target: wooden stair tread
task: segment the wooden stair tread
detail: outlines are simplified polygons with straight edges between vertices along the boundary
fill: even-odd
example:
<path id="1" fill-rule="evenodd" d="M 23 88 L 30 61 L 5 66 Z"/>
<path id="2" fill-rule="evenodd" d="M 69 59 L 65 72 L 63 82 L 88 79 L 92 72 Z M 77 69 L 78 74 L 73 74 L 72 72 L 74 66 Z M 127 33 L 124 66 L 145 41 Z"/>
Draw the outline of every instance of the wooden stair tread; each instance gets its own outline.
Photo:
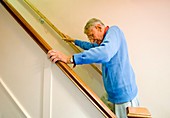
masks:
<path id="1" fill-rule="evenodd" d="M 151 118 L 151 115 L 147 108 L 143 107 L 128 107 L 127 110 L 127 116 L 130 117 L 143 118 Z"/>

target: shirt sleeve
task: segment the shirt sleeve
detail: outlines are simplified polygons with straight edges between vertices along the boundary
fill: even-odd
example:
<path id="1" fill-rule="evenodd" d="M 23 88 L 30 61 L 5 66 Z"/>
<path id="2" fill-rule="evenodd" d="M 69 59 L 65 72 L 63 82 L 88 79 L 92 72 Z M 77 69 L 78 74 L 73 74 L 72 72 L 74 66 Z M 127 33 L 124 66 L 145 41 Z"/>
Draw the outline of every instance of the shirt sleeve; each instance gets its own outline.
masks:
<path id="1" fill-rule="evenodd" d="M 105 63 L 109 61 L 110 61 L 111 58 L 116 54 L 119 49 L 121 42 L 122 34 L 119 28 L 115 26 L 110 28 L 109 29 L 106 34 L 104 38 L 102 44 L 101 42 L 100 46 L 93 48 L 88 49 L 90 50 L 85 50 L 85 51 L 81 53 L 75 54 L 74 55 L 75 64 L 78 65 L 83 64 L 100 63 Z"/>
<path id="2" fill-rule="evenodd" d="M 83 49 L 86 50 L 90 50 L 88 49 L 93 48 L 99 46 L 97 43 L 92 43 L 84 41 L 79 40 L 75 40 L 74 42 L 76 46 L 78 46 Z"/>

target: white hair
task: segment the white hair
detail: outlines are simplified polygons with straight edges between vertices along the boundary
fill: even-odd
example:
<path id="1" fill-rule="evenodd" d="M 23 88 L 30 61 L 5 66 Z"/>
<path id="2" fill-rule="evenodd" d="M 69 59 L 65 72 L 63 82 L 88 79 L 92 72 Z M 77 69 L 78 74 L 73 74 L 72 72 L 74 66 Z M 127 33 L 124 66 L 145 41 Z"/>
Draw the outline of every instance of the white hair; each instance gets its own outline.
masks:
<path id="1" fill-rule="evenodd" d="M 93 18 L 89 20 L 86 24 L 84 28 L 84 32 L 86 35 L 88 31 L 91 26 L 95 26 L 97 24 L 102 24 L 100 25 L 105 26 L 102 21 L 96 18 Z"/>

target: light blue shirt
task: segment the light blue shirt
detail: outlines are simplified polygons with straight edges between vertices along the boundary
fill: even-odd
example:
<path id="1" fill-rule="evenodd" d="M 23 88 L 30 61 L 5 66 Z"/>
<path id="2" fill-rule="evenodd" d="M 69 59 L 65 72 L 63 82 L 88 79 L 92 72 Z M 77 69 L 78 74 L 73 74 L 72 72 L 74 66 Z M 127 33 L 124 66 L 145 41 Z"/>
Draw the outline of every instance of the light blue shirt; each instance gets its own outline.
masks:
<path id="1" fill-rule="evenodd" d="M 75 44 L 86 50 L 81 53 L 75 54 L 74 55 L 74 61 L 76 65 L 86 64 L 97 63 L 102 63 L 102 75 L 105 88 L 108 94 L 108 100 L 112 102 L 113 103 L 122 103 L 127 102 L 131 100 L 136 96 L 138 91 L 135 78 L 134 72 L 130 63 L 129 59 L 127 46 L 125 38 L 123 33 L 117 26 L 113 26 L 108 29 L 102 42 L 100 45 L 96 44 L 91 44 L 90 42 L 86 42 L 78 40 L 75 40 Z"/>

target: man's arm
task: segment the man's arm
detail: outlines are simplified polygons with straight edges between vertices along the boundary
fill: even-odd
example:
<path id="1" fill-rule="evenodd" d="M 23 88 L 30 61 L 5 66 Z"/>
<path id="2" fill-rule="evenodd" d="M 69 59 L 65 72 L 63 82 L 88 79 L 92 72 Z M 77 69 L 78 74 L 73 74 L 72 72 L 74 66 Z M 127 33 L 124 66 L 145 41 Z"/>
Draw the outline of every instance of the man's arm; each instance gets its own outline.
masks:
<path id="1" fill-rule="evenodd" d="M 72 42 L 77 46 L 78 46 L 83 49 L 86 50 L 90 50 L 88 49 L 93 48 L 99 46 L 97 43 L 92 43 L 84 41 L 78 40 L 79 39 L 74 39 L 66 35 L 67 37 L 63 39 L 64 41 L 68 42 Z"/>
<path id="2" fill-rule="evenodd" d="M 75 45 L 76 45 L 85 50 L 90 50 L 88 49 L 93 48 L 99 46 L 97 43 L 92 43 L 84 41 L 78 40 L 76 40 L 74 41 Z"/>

